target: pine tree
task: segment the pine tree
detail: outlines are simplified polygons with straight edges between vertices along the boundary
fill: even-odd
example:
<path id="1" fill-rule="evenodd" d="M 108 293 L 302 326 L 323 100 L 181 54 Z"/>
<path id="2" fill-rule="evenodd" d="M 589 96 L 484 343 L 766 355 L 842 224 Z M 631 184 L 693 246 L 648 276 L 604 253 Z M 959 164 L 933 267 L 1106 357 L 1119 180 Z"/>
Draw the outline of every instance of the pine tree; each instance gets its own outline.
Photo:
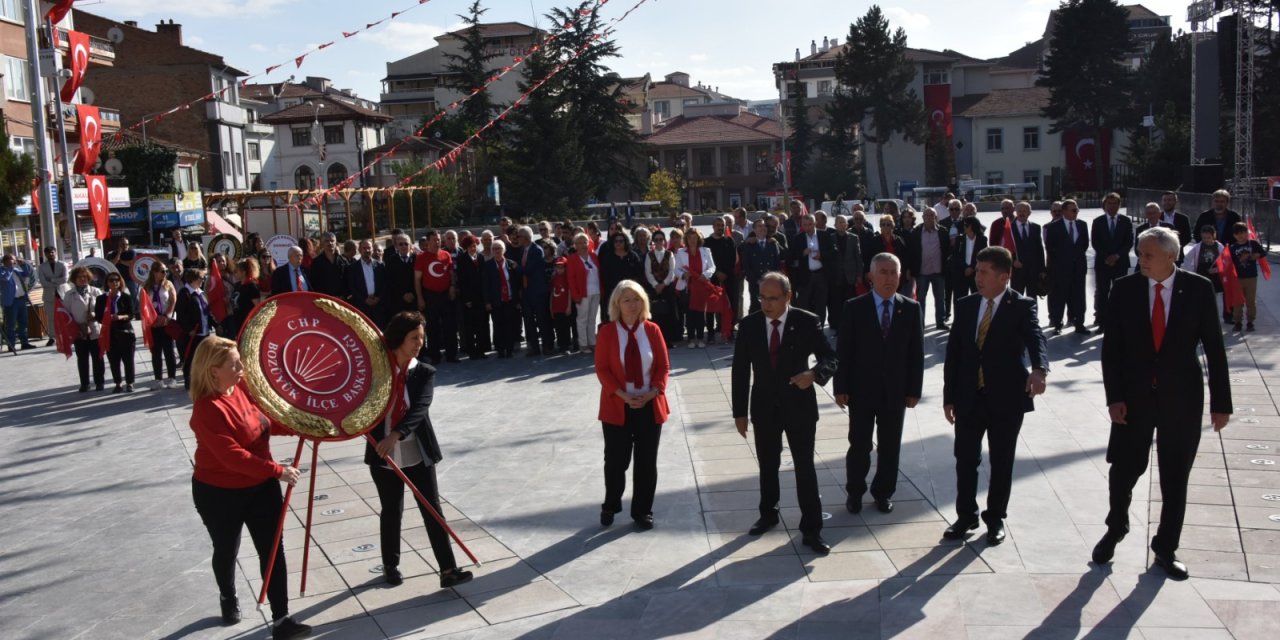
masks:
<path id="1" fill-rule="evenodd" d="M 838 88 L 833 101 L 827 108 L 830 118 L 852 123 L 862 123 L 862 137 L 875 148 L 880 194 L 890 194 L 884 162 L 884 146 L 896 135 L 900 135 L 910 143 L 921 144 L 925 143 L 927 121 L 922 101 L 910 86 L 916 74 L 914 65 L 906 59 L 907 37 L 902 27 L 891 33 L 889 24 L 878 5 L 873 5 L 866 14 L 851 25 L 846 45 L 837 56 L 835 69 Z"/>
<path id="2" fill-rule="evenodd" d="M 1191 77 L 1190 36 L 1185 34 L 1170 40 L 1161 40 L 1156 42 L 1141 70 L 1134 78 L 1134 104 L 1126 127 L 1131 133 L 1131 142 L 1125 153 L 1125 162 L 1132 167 L 1134 174 L 1132 184 L 1154 189 L 1173 189 L 1182 182 L 1182 171 L 1187 162 L 1189 148 L 1190 96 L 1187 90 Z M 1150 130 L 1142 125 L 1143 117 L 1149 113 L 1154 116 L 1154 127 Z"/>
<path id="3" fill-rule="evenodd" d="M 477 88 L 483 87 L 496 71 L 487 64 L 497 56 L 497 52 L 487 52 L 485 40 L 481 26 L 482 17 L 489 10 L 480 6 L 480 0 L 473 0 L 466 14 L 457 16 L 468 26 L 459 33 L 462 43 L 461 54 L 445 53 L 446 69 L 450 75 L 445 82 L 446 86 L 467 95 Z M 468 135 L 487 124 L 498 110 L 487 89 L 478 93 L 465 102 L 451 118 L 455 119 L 462 130 Z"/>
<path id="4" fill-rule="evenodd" d="M 787 141 L 787 149 L 791 158 L 791 174 L 793 187 L 804 183 L 813 149 L 813 145 L 816 134 L 808 113 L 806 88 L 803 83 L 796 82 L 790 86 L 792 94 L 790 109 L 787 118 L 790 131 Z"/>
<path id="5" fill-rule="evenodd" d="M 1077 128 L 1086 129 L 1097 140 L 1105 139 L 1107 131 L 1124 126 L 1132 108 L 1131 91 L 1132 74 L 1124 62 L 1136 49 L 1128 24 L 1128 11 L 1113 0 L 1066 0 L 1054 14 L 1054 27 L 1042 74 L 1036 85 L 1050 88 L 1050 102 L 1041 114 L 1054 121 L 1050 134 Z M 1102 162 L 1102 145 L 1093 145 L 1097 190 L 1107 191 L 1109 172 Z"/>
<path id="6" fill-rule="evenodd" d="M 16 216 L 16 208 L 32 193 L 36 172 L 34 161 L 30 156 L 14 150 L 10 147 L 4 118 L 0 115 L 0 226 L 8 226 Z"/>

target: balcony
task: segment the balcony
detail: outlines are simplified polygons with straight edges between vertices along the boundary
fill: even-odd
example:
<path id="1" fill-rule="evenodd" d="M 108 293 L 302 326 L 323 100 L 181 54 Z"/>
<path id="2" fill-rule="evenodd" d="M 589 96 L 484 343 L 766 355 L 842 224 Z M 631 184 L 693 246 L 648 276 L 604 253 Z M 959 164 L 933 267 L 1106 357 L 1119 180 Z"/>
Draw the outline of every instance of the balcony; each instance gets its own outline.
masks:
<path id="1" fill-rule="evenodd" d="M 237 105 L 217 100 L 211 100 L 206 103 L 206 113 L 208 120 L 223 123 L 234 126 L 244 126 L 248 121 L 248 117 L 245 109 Z"/>
<path id="2" fill-rule="evenodd" d="M 406 104 L 430 102 L 435 102 L 435 88 L 429 89 L 416 89 L 396 91 L 380 94 L 380 100 L 383 105 L 394 104 Z"/>
<path id="3" fill-rule="evenodd" d="M 90 57 L 89 61 L 91 65 L 110 67 L 114 65 L 116 55 L 112 43 L 104 39 L 90 36 Z M 58 42 L 57 49 L 65 53 L 69 45 L 67 31 L 58 28 L 57 32 Z"/>
<path id="4" fill-rule="evenodd" d="M 122 125 L 120 112 L 118 110 L 99 107 L 99 120 L 103 138 L 119 131 Z M 68 133 L 79 132 L 78 116 L 74 105 L 64 105 L 64 124 Z M 49 105 L 49 122 L 51 127 L 55 123 L 56 114 L 54 105 Z"/>
<path id="5" fill-rule="evenodd" d="M 245 124 L 245 130 L 246 134 L 264 136 L 271 136 L 274 132 L 274 127 L 260 122 L 250 122 Z"/>

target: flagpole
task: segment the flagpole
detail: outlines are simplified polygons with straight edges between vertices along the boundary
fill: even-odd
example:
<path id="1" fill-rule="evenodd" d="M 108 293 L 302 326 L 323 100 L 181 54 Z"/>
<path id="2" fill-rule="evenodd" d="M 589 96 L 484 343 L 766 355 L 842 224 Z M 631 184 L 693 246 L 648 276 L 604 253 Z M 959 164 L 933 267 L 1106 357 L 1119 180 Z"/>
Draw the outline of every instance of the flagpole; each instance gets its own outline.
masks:
<path id="1" fill-rule="evenodd" d="M 74 177 L 71 172 L 65 124 L 60 94 L 56 82 L 50 97 L 50 102 L 54 107 L 59 140 L 63 174 L 64 190 L 63 208 L 67 213 L 67 219 L 69 242 L 74 265 L 82 259 L 82 249 L 78 223 L 73 200 Z M 52 49 L 56 49 L 56 38 L 52 21 L 44 20 L 45 35 Z"/>
<path id="2" fill-rule="evenodd" d="M 56 212 L 53 207 L 51 194 L 53 155 L 48 137 L 47 114 L 45 84 L 40 64 L 39 23 L 35 16 L 39 15 L 36 0 L 25 0 L 24 7 L 28 18 L 25 23 L 27 42 L 27 53 L 32 72 L 32 111 L 37 151 L 39 189 L 32 204 L 39 207 L 40 212 L 43 247 L 53 247 L 60 259 L 61 252 L 56 223 Z"/>

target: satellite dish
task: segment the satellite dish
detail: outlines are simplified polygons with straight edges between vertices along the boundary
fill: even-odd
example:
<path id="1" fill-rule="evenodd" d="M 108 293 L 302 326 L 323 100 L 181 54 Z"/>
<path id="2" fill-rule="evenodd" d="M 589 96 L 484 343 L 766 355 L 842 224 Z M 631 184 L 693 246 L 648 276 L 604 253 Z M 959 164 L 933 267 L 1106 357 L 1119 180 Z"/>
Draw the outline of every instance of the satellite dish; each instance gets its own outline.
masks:
<path id="1" fill-rule="evenodd" d="M 111 158 L 105 162 L 104 168 L 109 175 L 117 176 L 122 174 L 123 168 L 123 164 L 118 158 Z"/>
<path id="2" fill-rule="evenodd" d="M 111 27 L 107 33 L 107 38 L 114 44 L 120 44 L 124 39 L 124 32 L 118 27 Z"/>
<path id="3" fill-rule="evenodd" d="M 87 87 L 82 86 L 79 90 L 81 95 L 81 102 L 86 105 L 92 105 L 95 100 L 95 95 L 93 91 Z"/>

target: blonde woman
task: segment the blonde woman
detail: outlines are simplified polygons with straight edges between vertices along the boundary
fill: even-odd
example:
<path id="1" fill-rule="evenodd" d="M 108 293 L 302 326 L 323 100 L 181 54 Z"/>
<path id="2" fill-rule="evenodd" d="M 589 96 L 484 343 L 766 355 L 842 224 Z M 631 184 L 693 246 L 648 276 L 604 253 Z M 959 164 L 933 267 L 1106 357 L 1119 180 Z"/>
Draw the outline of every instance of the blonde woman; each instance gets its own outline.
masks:
<path id="1" fill-rule="evenodd" d="M 702 233 L 691 227 L 684 236 L 684 247 L 676 252 L 676 269 L 677 273 L 676 290 L 682 302 L 682 307 L 686 310 L 685 323 L 689 348 L 703 348 L 707 347 L 706 336 L 706 313 L 708 309 L 708 289 L 709 279 L 716 273 L 716 267 L 709 249 L 703 246 Z"/>
<path id="2" fill-rule="evenodd" d="M 590 239 L 586 233 L 579 233 L 573 238 L 574 250 L 567 258 L 567 272 L 570 298 L 577 307 L 577 332 L 580 351 L 590 354 L 596 344 L 596 331 L 599 318 L 599 307 L 602 285 L 599 256 L 591 249 Z"/>

